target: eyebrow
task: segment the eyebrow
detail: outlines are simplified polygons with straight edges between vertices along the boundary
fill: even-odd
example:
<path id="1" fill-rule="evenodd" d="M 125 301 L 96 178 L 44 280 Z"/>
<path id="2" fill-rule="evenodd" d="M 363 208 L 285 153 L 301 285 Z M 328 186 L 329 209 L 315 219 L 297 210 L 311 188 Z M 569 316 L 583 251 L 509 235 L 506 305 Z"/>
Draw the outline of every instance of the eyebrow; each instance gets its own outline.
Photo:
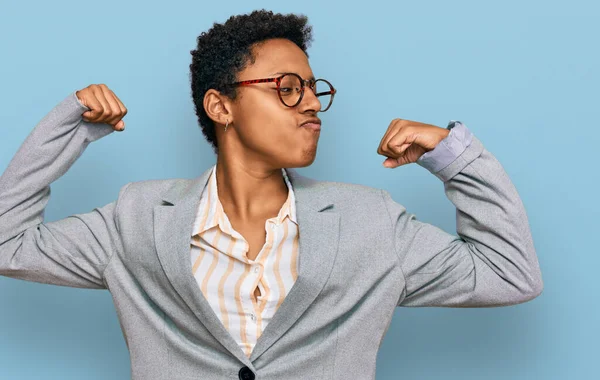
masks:
<path id="1" fill-rule="evenodd" d="M 276 73 L 272 73 L 271 76 L 280 75 L 291 73 L 292 73 L 294 72 L 274 72 Z M 304 78 L 310 80 L 314 80 L 316 79 L 314 75 L 313 74 L 310 78 Z M 296 73 L 295 73 L 294 74 L 300 75 Z M 302 77 L 301 74 L 300 76 Z"/>

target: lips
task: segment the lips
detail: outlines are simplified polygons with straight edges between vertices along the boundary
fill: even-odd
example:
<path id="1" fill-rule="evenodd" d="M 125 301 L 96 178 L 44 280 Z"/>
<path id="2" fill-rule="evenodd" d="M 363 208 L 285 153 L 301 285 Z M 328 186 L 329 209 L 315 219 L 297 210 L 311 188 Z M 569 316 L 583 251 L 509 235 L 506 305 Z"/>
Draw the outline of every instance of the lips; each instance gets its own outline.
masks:
<path id="1" fill-rule="evenodd" d="M 321 127 L 321 122 L 320 120 L 315 118 L 316 119 L 311 119 L 304 122 L 300 125 L 300 127 L 307 128 L 317 131 L 320 131 Z"/>

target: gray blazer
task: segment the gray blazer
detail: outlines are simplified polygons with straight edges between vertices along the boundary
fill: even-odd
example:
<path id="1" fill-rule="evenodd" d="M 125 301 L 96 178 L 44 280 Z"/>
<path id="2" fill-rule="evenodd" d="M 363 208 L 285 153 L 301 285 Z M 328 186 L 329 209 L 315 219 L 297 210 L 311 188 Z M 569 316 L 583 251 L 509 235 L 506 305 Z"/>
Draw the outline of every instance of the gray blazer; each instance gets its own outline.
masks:
<path id="1" fill-rule="evenodd" d="M 250 358 L 246 357 L 212 310 L 193 278 L 189 253 L 191 230 L 201 191 L 207 182 L 209 170 L 194 179 L 149 180 L 125 184 L 115 201 L 90 212 L 44 224 L 44 209 L 50 197 L 50 184 L 66 172 L 90 143 L 114 131 L 108 124 L 89 124 L 80 117 L 86 109 L 72 93 L 46 115 L 28 136 L 0 178 L 0 275 L 62 286 L 109 289 L 131 357 L 132 379 L 307 379 L 374 379 L 378 349 L 397 306 L 479 307 L 509 305 L 524 302 L 540 295 L 543 285 L 526 213 L 517 191 L 499 163 L 477 138 L 448 166 L 434 174 L 443 181 L 447 198 L 457 207 L 457 237 L 429 224 L 420 222 L 401 205 L 395 202 L 387 191 L 359 185 L 313 180 L 288 169 L 296 197 L 300 233 L 299 278 L 258 341 Z"/>

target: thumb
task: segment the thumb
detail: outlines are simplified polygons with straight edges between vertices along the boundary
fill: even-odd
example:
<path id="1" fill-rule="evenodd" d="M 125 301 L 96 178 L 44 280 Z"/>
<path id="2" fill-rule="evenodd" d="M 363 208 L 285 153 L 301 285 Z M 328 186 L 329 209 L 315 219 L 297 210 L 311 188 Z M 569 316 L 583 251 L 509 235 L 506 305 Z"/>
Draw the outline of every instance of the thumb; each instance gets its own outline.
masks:
<path id="1" fill-rule="evenodd" d="M 87 111 L 82 114 L 82 115 L 83 118 L 88 120 L 85 121 L 89 121 L 92 116 L 92 111 L 90 110 Z"/>
<path id="2" fill-rule="evenodd" d="M 409 161 L 403 156 L 396 158 L 388 158 L 383 162 L 383 166 L 389 168 L 393 168 L 404 165 L 409 163 Z"/>
<path id="3" fill-rule="evenodd" d="M 121 130 L 123 130 L 125 128 L 125 124 L 123 120 L 119 120 L 114 126 L 114 129 Z"/>

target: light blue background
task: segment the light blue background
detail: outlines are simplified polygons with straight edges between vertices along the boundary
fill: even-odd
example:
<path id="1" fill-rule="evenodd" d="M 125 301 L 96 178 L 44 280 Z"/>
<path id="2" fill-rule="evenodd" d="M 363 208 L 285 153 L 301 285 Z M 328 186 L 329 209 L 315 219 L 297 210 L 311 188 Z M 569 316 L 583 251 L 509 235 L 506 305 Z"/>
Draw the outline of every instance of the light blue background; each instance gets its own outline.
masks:
<path id="1" fill-rule="evenodd" d="M 421 219 L 455 233 L 455 210 L 444 194 L 442 182 L 417 164 L 386 170 L 376 149 L 391 120 L 398 117 L 443 126 L 451 119 L 463 121 L 501 162 L 520 193 L 527 210 L 545 284 L 544 294 L 529 303 L 503 308 L 481 309 L 399 308 L 383 342 L 377 362 L 377 379 L 587 379 L 598 376 L 599 341 L 598 272 L 599 236 L 598 171 L 600 64 L 598 2 L 506 1 L 493 3 L 476 1 L 369 1 L 350 5 L 349 1 L 238 1 L 206 2 L 201 1 L 137 2 L 79 1 L 2 1 L 0 9 L 0 170 L 4 170 L 22 142 L 43 116 L 70 93 L 93 83 L 107 83 L 129 108 L 125 133 L 115 133 L 90 145 L 68 173 L 52 185 L 52 197 L 45 212 L 47 222 L 87 211 L 115 200 L 120 186 L 134 180 L 198 176 L 216 160 L 197 125 L 190 97 L 188 67 L 196 36 L 229 16 L 264 7 L 279 12 L 307 13 L 316 38 L 309 51 L 314 74 L 327 78 L 340 90 L 331 109 L 325 114 L 317 158 L 313 165 L 299 172 L 318 179 L 358 183 L 385 189 Z M 108 291 L 73 289 L 0 278 L 0 379 L 129 379 L 129 357 Z"/>

